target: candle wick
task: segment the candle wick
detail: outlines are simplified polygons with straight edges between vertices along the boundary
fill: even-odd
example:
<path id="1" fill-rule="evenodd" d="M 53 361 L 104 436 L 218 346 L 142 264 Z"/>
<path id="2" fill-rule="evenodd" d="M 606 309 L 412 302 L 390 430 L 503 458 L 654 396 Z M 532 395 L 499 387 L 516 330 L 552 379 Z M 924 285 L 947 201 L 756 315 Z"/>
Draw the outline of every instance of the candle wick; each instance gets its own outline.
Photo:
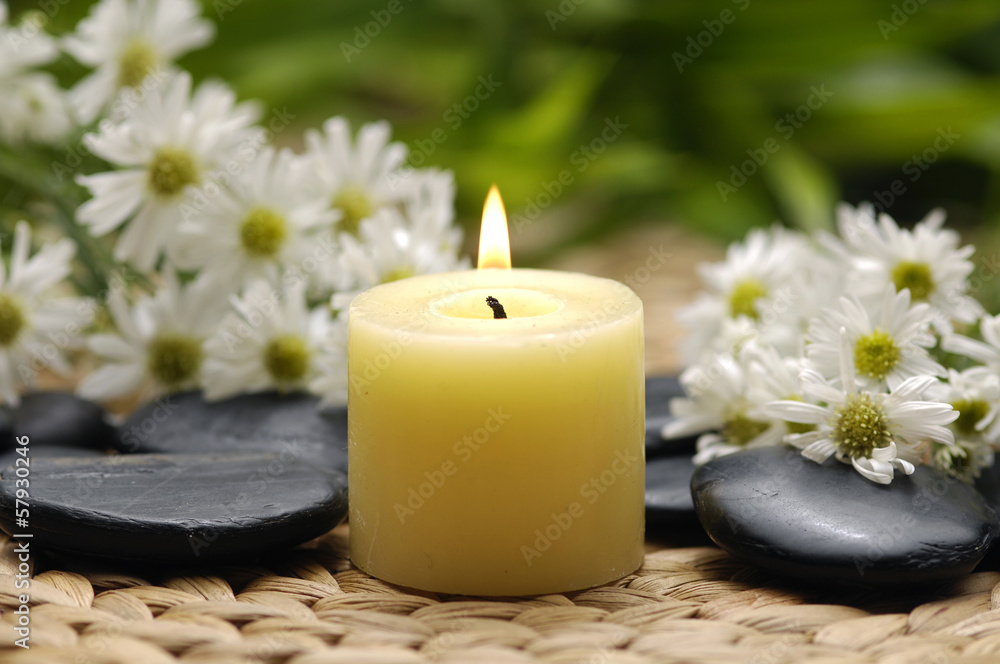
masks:
<path id="1" fill-rule="evenodd" d="M 486 300 L 487 305 L 493 310 L 494 315 L 494 319 L 506 319 L 507 315 L 501 303 L 495 298 L 487 295 Z"/>

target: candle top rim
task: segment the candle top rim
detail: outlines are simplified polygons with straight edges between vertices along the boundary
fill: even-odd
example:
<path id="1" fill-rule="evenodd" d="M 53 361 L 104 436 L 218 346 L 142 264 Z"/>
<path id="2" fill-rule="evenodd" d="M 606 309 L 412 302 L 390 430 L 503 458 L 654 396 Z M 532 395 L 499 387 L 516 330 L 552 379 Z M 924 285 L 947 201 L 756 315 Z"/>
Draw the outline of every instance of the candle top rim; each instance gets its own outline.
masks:
<path id="1" fill-rule="evenodd" d="M 587 327 L 593 329 L 642 315 L 642 302 L 629 287 L 615 280 L 580 273 L 524 268 L 509 270 L 497 269 L 464 271 L 417 276 L 376 286 L 358 295 L 351 304 L 349 311 L 351 325 L 365 325 L 433 336 L 455 336 L 474 335 L 478 338 L 499 338 L 522 339 L 527 335 L 545 336 Z M 505 319 L 448 317 L 433 313 L 432 306 L 435 302 L 462 292 L 477 291 L 491 288 L 536 291 L 562 300 L 566 304 L 555 312 L 535 316 L 515 317 Z"/>

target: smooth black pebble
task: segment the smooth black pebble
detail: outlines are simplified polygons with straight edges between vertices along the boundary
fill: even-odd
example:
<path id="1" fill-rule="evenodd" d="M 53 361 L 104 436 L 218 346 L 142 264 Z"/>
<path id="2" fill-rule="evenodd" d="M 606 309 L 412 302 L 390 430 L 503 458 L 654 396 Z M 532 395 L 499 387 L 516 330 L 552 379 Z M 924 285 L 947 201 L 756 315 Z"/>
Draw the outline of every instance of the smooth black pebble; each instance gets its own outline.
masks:
<path id="1" fill-rule="evenodd" d="M 992 466 L 982 469 L 979 477 L 975 479 L 973 485 L 983 496 L 987 503 L 993 508 L 998 520 L 998 527 L 1000 527 L 1000 460 Z M 981 568 L 996 570 L 1000 569 L 1000 543 L 995 542 Z"/>
<path id="2" fill-rule="evenodd" d="M 308 461 L 324 468 L 347 472 L 347 408 L 318 410 L 319 397 L 303 393 L 266 392 L 242 395 L 216 402 L 206 402 L 199 391 L 191 391 L 163 397 L 136 410 L 122 426 L 118 449 L 124 453 L 197 453 L 230 451 L 275 453 L 286 459 Z"/>
<path id="3" fill-rule="evenodd" d="M 992 466 L 987 468 L 983 468 L 979 477 L 975 479 L 974 484 L 975 488 L 981 493 L 986 500 L 988 504 L 996 510 L 1000 510 L 1000 459 Z"/>
<path id="4" fill-rule="evenodd" d="M 975 489 L 931 467 L 918 467 L 910 477 L 898 472 L 890 485 L 879 485 L 862 477 L 851 466 L 829 458 L 822 466 L 803 457 L 796 449 L 776 447 L 741 452 L 710 461 L 697 470 L 691 483 L 696 513 L 709 536 L 724 550 L 768 571 L 820 583 L 842 582 L 866 585 L 885 585 L 934 582 L 958 578 L 974 570 L 998 533 L 996 515 Z"/>
<path id="5" fill-rule="evenodd" d="M 670 538 L 674 536 L 678 527 L 698 526 L 691 494 L 691 479 L 696 469 L 689 455 L 684 454 L 652 459 L 646 462 L 645 495 L 646 531 L 648 536 Z"/>
<path id="6" fill-rule="evenodd" d="M 50 458 L 69 457 L 98 459 L 108 457 L 106 453 L 99 451 L 76 447 L 71 447 L 56 445 L 33 446 L 29 444 L 26 448 L 14 448 L 0 455 L 0 470 L 16 464 L 24 466 L 25 462 L 17 462 L 18 457 L 28 459 L 28 464 L 34 463 L 37 458 Z M 26 450 L 21 454 L 20 449 Z"/>
<path id="7" fill-rule="evenodd" d="M 0 425 L 0 433 L 6 440 L 2 449 L 9 450 L 14 444 L 13 438 L 28 437 L 30 447 L 36 451 L 49 446 L 105 451 L 118 445 L 118 430 L 109 421 L 106 411 L 97 404 L 80 398 L 69 392 L 29 392 L 21 397 L 20 405 L 9 410 L 10 439 L 4 432 L 6 425 Z"/>
<path id="8" fill-rule="evenodd" d="M 229 453 L 192 455 L 118 455 L 95 458 L 32 458 L 30 466 L 30 526 L 14 528 L 17 469 L 10 466 L 0 472 L 0 524 L 5 532 L 30 532 L 32 547 L 66 553 L 152 562 L 193 563 L 232 559 L 244 561 L 256 555 L 296 545 L 326 533 L 343 519 L 347 510 L 347 478 L 338 471 L 321 470 L 307 463 L 282 461 L 277 454 Z"/>
<path id="9" fill-rule="evenodd" d="M 663 427 L 675 419 L 670 413 L 669 403 L 672 398 L 684 396 L 684 391 L 676 377 L 672 376 L 646 378 L 646 451 L 648 457 L 659 456 L 684 452 L 693 454 L 698 434 L 676 439 L 662 439 L 661 432 Z"/>

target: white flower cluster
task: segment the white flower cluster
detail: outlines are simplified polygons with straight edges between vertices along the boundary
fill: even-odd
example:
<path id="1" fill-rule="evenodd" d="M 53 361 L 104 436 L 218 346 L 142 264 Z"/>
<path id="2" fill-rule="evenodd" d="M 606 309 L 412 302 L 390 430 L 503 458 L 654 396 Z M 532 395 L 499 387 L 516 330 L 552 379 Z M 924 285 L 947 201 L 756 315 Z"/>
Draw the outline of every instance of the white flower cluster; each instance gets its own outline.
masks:
<path id="1" fill-rule="evenodd" d="M 457 257 L 462 233 L 453 223 L 454 183 L 450 172 L 406 168 L 407 147 L 390 141 L 390 128 L 384 121 L 361 127 L 356 140 L 344 118 L 330 118 L 320 131 L 307 132 L 302 154 L 274 147 L 270 141 L 290 120 L 277 110 L 263 123 L 256 105 L 237 102 L 234 92 L 218 81 L 193 85 L 191 76 L 172 63 L 180 55 L 211 40 L 215 30 L 194 0 L 101 0 L 61 44 L 65 52 L 92 71 L 67 92 L 59 89 L 50 75 L 32 70 L 58 57 L 57 41 L 36 28 L 20 42 L 9 37 L 21 28 L 6 26 L 6 6 L 0 1 L 0 141 L 59 140 L 74 126 L 90 131 L 82 138 L 88 151 L 105 162 L 104 171 L 74 174 L 91 197 L 76 210 L 76 220 L 95 237 L 114 237 L 114 257 L 155 285 L 152 294 L 112 288 L 106 304 L 114 328 L 91 335 L 86 343 L 101 364 L 78 385 L 81 396 L 102 400 L 135 394 L 150 398 L 161 392 L 201 388 L 211 400 L 247 391 L 308 389 L 322 396 L 324 405 L 346 400 L 346 315 L 341 315 L 355 294 L 374 285 L 417 274 L 463 269 L 468 264 Z M 43 328 L 45 317 L 28 314 L 34 297 L 51 279 L 36 283 L 25 297 L 13 292 L 28 249 L 26 232 L 19 232 L 10 282 L 0 286 L 0 347 L 11 351 L 0 353 L 0 392 L 6 400 L 17 399 L 12 375 L 14 345 L 5 343 L 5 335 L 30 344 L 29 327 Z M 35 258 L 53 264 L 51 274 L 67 275 L 73 247 L 64 240 Z M 54 120 L 56 106 L 64 109 L 61 121 Z"/>
<path id="2" fill-rule="evenodd" d="M 27 141 L 42 143 L 54 143 L 65 137 L 73 125 L 66 97 L 53 76 L 39 69 L 55 60 L 60 53 L 55 39 L 41 31 L 35 23 L 28 21 L 15 25 L 8 23 L 8 8 L 4 1 L 0 0 L 0 140 L 15 144 Z"/>
<path id="3" fill-rule="evenodd" d="M 822 232 L 811 237 L 779 227 L 752 231 L 743 243 L 731 245 L 724 262 L 700 268 L 707 290 L 679 316 L 692 333 L 684 349 L 688 366 L 680 378 L 687 395 L 670 403 L 676 419 L 662 431 L 669 438 L 698 434 L 696 464 L 740 450 L 789 443 L 818 464 L 833 456 L 876 483 L 890 484 L 897 469 L 909 475 L 919 463 L 930 463 L 969 481 L 992 463 L 1000 441 L 1000 316 L 989 317 L 971 294 L 972 246 L 960 247 L 957 232 L 943 228 L 944 214 L 936 209 L 910 231 L 865 203 L 856 209 L 845 204 L 838 207 L 838 236 Z M 974 330 L 977 322 L 981 341 L 955 333 L 958 326 Z"/>

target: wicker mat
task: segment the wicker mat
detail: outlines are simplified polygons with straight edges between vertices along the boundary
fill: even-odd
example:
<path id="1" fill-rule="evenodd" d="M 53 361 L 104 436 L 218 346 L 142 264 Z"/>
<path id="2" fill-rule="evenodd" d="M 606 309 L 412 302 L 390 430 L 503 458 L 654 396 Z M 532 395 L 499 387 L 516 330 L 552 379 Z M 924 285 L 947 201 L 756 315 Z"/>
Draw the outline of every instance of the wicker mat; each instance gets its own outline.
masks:
<path id="1" fill-rule="evenodd" d="M 750 662 L 754 664 L 793 662 L 874 662 L 951 664 L 1000 661 L 1000 571 L 977 572 L 950 586 L 889 591 L 802 588 L 751 569 L 713 546 L 675 548 L 649 544 L 643 568 L 616 583 L 582 592 L 526 598 L 487 599 L 408 592 L 368 576 L 352 566 L 347 557 L 347 526 L 341 526 L 323 537 L 280 556 L 245 565 L 196 570 L 124 568 L 117 564 L 54 559 L 33 553 L 35 568 L 30 590 L 30 650 L 14 646 L 19 591 L 15 585 L 18 562 L 13 543 L 4 539 L 0 563 L 0 607 L 4 608 L 0 661 L 54 664 L 207 662 L 216 663 L 361 664 L 535 662 L 605 664 L 636 664 L 658 662 Z"/>

